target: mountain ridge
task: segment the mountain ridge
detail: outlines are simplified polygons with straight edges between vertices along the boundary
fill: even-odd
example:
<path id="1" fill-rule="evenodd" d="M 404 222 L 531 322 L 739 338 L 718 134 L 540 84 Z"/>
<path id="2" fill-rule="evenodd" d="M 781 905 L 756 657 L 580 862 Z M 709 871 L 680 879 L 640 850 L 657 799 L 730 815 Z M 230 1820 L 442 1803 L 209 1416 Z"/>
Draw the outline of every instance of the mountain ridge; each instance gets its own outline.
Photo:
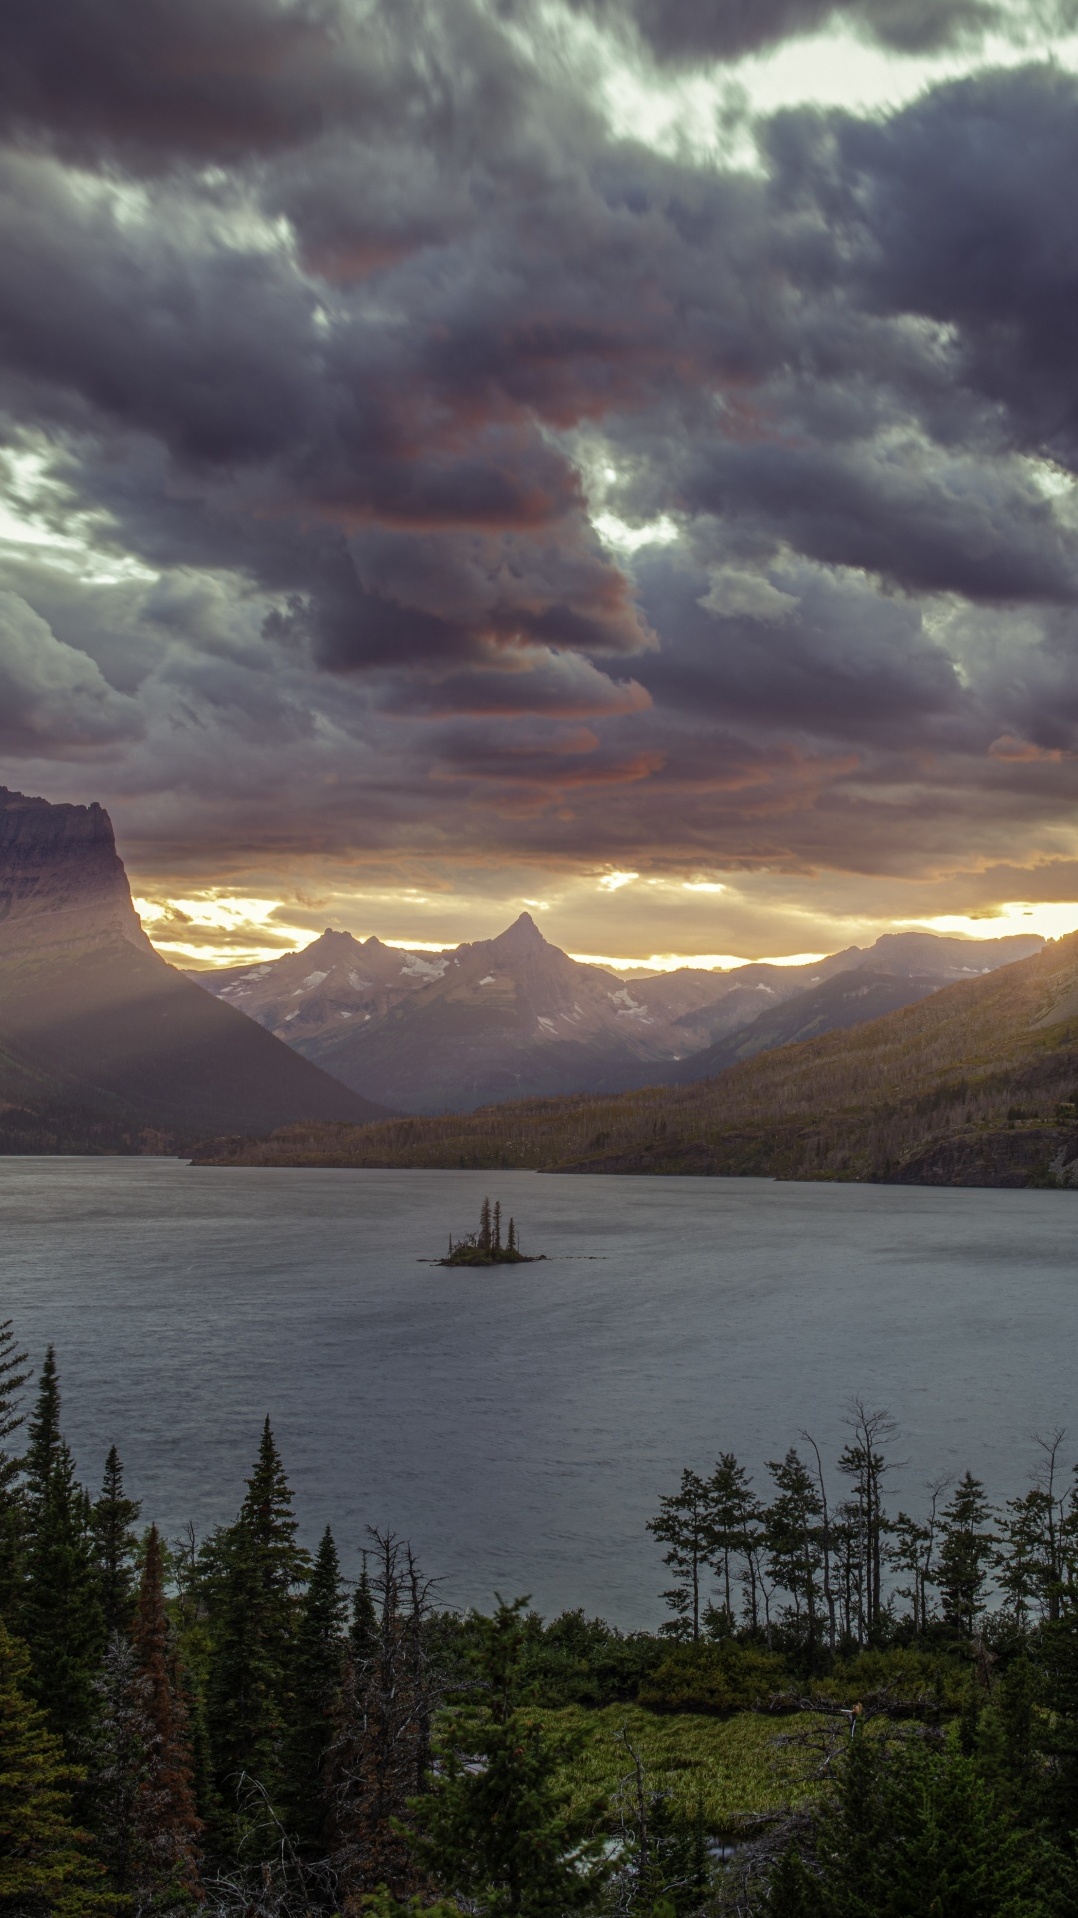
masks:
<path id="1" fill-rule="evenodd" d="M 233 1127 L 262 1127 L 302 1118 L 360 1121 L 385 1115 L 232 1009 L 203 994 L 153 950 L 137 918 L 107 812 L 99 806 L 61 806 L 0 787 L 0 1150 L 29 1150 L 139 1150 L 151 1133 L 154 1147 Z"/>
<path id="2" fill-rule="evenodd" d="M 269 1140 L 236 1142 L 207 1153 L 206 1163 L 483 1167 L 606 1173 L 682 1173 L 932 1184 L 1078 1186 L 1078 931 L 1013 964 L 950 985 L 912 1004 L 861 1025 L 755 1055 L 704 1081 L 613 1096 L 524 1101 L 466 1115 L 401 1121 L 358 1133 L 349 1128 L 290 1129 Z"/>
<path id="3" fill-rule="evenodd" d="M 925 933 L 887 935 L 872 948 L 853 948 L 795 968 L 757 961 L 723 973 L 690 968 L 629 978 L 571 957 L 547 939 L 527 911 L 495 937 L 433 952 L 412 952 L 328 929 L 304 950 L 252 967 L 189 974 L 201 987 L 243 1010 L 362 1095 L 399 1110 L 422 1113 L 472 1109 L 504 1099 L 621 1091 L 709 1076 L 751 1053 L 904 1005 L 972 970 L 1003 963 L 1044 944 L 1035 936 L 971 942 Z M 864 976 L 856 987 L 837 983 L 855 972 Z M 880 955 L 870 984 L 867 968 Z"/>

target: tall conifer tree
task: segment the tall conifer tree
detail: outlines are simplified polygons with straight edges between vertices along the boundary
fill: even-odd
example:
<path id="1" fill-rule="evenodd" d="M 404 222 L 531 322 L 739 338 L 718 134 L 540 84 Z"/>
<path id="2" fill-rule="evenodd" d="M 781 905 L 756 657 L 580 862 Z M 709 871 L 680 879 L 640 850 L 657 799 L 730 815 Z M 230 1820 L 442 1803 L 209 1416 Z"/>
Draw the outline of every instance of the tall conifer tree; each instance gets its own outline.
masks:
<path id="1" fill-rule="evenodd" d="M 70 1789 L 82 1776 L 66 1759 L 61 1742 L 46 1726 L 43 1715 L 28 1696 L 29 1663 L 26 1650 L 0 1623 L 0 1918 L 90 1918 L 113 1909 L 113 1901 L 101 1892 L 101 1867 L 88 1854 L 86 1835 L 75 1827 L 71 1819 Z"/>
<path id="2" fill-rule="evenodd" d="M 135 1593 L 135 1568 L 137 1541 L 133 1528 L 140 1514 L 141 1504 L 125 1496 L 122 1466 L 116 1446 L 112 1445 L 107 1456 L 101 1493 L 93 1507 L 92 1526 L 99 1577 L 101 1605 L 106 1634 L 128 1632 L 133 1620 Z"/>
<path id="3" fill-rule="evenodd" d="M 13 1617 L 17 1603 L 23 1545 L 24 1509 L 18 1486 L 21 1462 L 9 1449 L 8 1442 L 24 1421 L 19 1406 L 22 1389 L 31 1375 L 25 1368 L 26 1353 L 18 1350 L 10 1319 L 0 1323 L 0 1616 Z"/>
<path id="4" fill-rule="evenodd" d="M 695 1471 L 684 1468 L 678 1493 L 661 1498 L 659 1514 L 647 1522 L 647 1529 L 669 1547 L 663 1561 L 675 1574 L 678 1583 L 663 1595 L 676 1616 L 675 1635 L 699 1640 L 703 1599 L 702 1583 L 713 1546 L 713 1530 L 708 1487 Z"/>
<path id="5" fill-rule="evenodd" d="M 966 1637 L 973 1637 L 977 1619 L 985 1607 L 987 1576 L 996 1540 L 991 1528 L 992 1515 L 983 1484 L 967 1471 L 959 1482 L 942 1515 L 941 1528 L 942 1542 L 935 1579 L 942 1595 L 944 1621 Z"/>
<path id="6" fill-rule="evenodd" d="M 200 1890 L 197 1849 L 200 1827 L 193 1794 L 193 1765 L 186 1696 L 175 1649 L 171 1642 L 164 1587 L 164 1556 L 156 1525 L 148 1534 L 133 1631 L 133 1645 L 146 1735 L 144 1771 L 136 1807 L 138 1885 L 141 1911 L 169 1913 L 198 1901 Z"/>
<path id="7" fill-rule="evenodd" d="M 115 1632 L 110 1638 L 95 1688 L 97 1707 L 86 1753 L 88 1776 L 86 1793 L 87 1817 L 93 1831 L 97 1852 L 105 1865 L 112 1889 L 125 1903 L 135 1895 L 138 1872 L 139 1833 L 137 1825 L 137 1805 L 145 1774 L 149 1729 L 143 1706 L 133 1647 L 128 1639 Z"/>
<path id="8" fill-rule="evenodd" d="M 482 1918 L 558 1918 L 596 1907 L 609 1871 L 603 1840 L 594 1834 L 605 1804 L 573 1802 L 565 1768 L 583 1746 L 581 1736 L 556 1732 L 520 1703 L 523 1633 L 520 1615 L 526 1600 L 500 1605 L 493 1618 L 476 1618 L 479 1642 L 476 1660 L 485 1695 L 447 1715 L 435 1741 L 440 1764 L 430 1792 L 411 1807 L 419 1830 L 415 1847 L 420 1865 Z"/>
<path id="9" fill-rule="evenodd" d="M 291 1716 L 291 1669 L 297 1619 L 297 1589 L 308 1570 L 308 1556 L 297 1546 L 290 1491 L 268 1418 L 244 1502 L 236 1522 L 217 1541 L 218 1562 L 211 1591 L 211 1652 L 207 1692 L 207 1721 L 217 1786 L 224 1805 L 238 1806 L 254 1787 L 276 1812 L 282 1807 L 285 1735 Z"/>
<path id="10" fill-rule="evenodd" d="M 795 1853 L 789 1853 L 774 1876 L 766 1909 L 769 1918 L 951 1918 L 1045 1918 L 1074 1908 L 1066 1894 L 1058 1906 L 1052 1893 L 1068 1877 L 1063 1862 L 1002 1819 L 973 1762 L 950 1741 L 942 1750 L 917 1741 L 889 1752 L 883 1742 L 858 1734 L 852 1741 L 840 1773 L 835 1798 L 820 1816 L 814 1838 L 816 1869 L 810 1871 Z"/>
<path id="11" fill-rule="evenodd" d="M 50 1344 L 47 1348 L 40 1377 L 35 1405 L 28 1429 L 28 1446 L 24 1461 L 27 1499 L 32 1511 L 43 1503 L 53 1471 L 59 1459 L 62 1441 L 60 1421 L 61 1403 L 55 1348 Z"/>
<path id="12" fill-rule="evenodd" d="M 303 1855 L 315 1856 L 323 1839 L 326 1817 L 323 1771 L 327 1752 L 333 1736 L 335 1712 L 341 1688 L 346 1608 L 342 1592 L 338 1557 L 331 1531 L 325 1528 L 299 1615 L 293 1663 L 294 1695 L 292 1725 L 288 1742 L 286 1794 L 290 1826 Z"/>
<path id="13" fill-rule="evenodd" d="M 90 1500 L 75 1476 L 74 1462 L 60 1429 L 60 1393 L 54 1349 L 50 1346 L 43 1366 L 25 1463 L 26 1536 L 23 1580 L 15 1619 L 30 1651 L 33 1693 L 74 1757 L 89 1729 L 95 1710 L 94 1683 L 106 1645 L 94 1556 Z"/>
<path id="14" fill-rule="evenodd" d="M 361 1571 L 354 1595 L 351 1622 L 348 1635 L 348 1648 L 353 1664 L 362 1665 L 373 1653 L 378 1635 L 378 1622 L 368 1567 L 368 1555 L 364 1550 Z"/>

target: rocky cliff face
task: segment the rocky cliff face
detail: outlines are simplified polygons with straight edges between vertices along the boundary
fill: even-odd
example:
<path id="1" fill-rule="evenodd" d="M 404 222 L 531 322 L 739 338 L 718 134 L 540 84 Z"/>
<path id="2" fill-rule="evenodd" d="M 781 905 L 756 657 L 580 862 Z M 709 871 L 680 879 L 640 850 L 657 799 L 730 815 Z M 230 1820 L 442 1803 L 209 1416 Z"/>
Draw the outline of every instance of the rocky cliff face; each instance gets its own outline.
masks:
<path id="1" fill-rule="evenodd" d="M 132 904 L 126 873 L 117 852 L 110 817 L 99 805 L 55 804 L 0 787 L 0 953 L 4 956 L 68 948 L 84 951 L 119 937 L 146 952 L 151 949 Z"/>
<path id="2" fill-rule="evenodd" d="M 107 813 L 99 805 L 56 805 L 0 788 L 0 1151 L 131 1149 L 130 1142 L 167 1136 L 173 1143 L 209 1132 L 263 1130 L 309 1118 L 362 1121 L 385 1115 L 235 1010 L 202 992 L 154 952 L 137 919 Z"/>

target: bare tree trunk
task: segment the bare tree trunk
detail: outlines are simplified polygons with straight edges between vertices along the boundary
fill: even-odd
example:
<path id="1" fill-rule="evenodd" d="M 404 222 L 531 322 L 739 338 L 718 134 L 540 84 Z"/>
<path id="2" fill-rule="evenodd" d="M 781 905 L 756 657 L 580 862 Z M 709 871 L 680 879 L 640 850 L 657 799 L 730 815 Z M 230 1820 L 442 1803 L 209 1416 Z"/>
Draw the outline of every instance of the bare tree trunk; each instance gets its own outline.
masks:
<path id="1" fill-rule="evenodd" d="M 830 1651 L 834 1654 L 836 1647 L 836 1604 L 831 1582 L 831 1546 L 829 1509 L 819 1447 L 810 1433 L 802 1431 L 801 1436 L 812 1448 L 816 1462 L 816 1475 L 822 1510 L 822 1561 L 823 1589 L 828 1618 L 828 1642 Z"/>

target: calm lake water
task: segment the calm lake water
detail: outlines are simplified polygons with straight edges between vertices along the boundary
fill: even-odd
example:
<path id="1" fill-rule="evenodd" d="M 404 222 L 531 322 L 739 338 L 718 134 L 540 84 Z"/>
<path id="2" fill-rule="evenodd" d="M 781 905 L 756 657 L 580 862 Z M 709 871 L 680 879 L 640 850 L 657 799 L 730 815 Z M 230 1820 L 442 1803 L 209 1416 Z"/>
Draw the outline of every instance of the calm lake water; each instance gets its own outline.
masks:
<path id="1" fill-rule="evenodd" d="M 888 1407 L 901 1426 L 896 1496 L 915 1509 L 926 1477 L 973 1468 L 1001 1498 L 1021 1489 L 1035 1431 L 1069 1425 L 1078 1459 L 1078 1200 L 1073 1193 L 927 1190 L 715 1180 L 444 1173 L 193 1169 L 177 1161 L 0 1158 L 0 1306 L 37 1359 L 50 1339 L 58 1346 L 66 1428 L 83 1476 L 96 1487 L 107 1445 L 115 1439 L 145 1513 L 173 1533 L 189 1518 L 202 1530 L 235 1514 L 265 1413 L 275 1424 L 308 1542 L 330 1521 L 351 1573 L 367 1522 L 408 1534 L 450 1603 L 528 1592 L 547 1614 L 577 1603 L 629 1626 L 657 1622 L 666 1575 L 644 1523 L 687 1462 L 707 1470 L 719 1450 L 736 1450 L 766 1487 L 766 1467 L 808 1426 L 833 1458 L 851 1395 Z M 521 1224 L 526 1250 L 550 1254 L 548 1262 L 501 1273 L 452 1272 L 419 1262 L 474 1222 L 487 1188 Z"/>

